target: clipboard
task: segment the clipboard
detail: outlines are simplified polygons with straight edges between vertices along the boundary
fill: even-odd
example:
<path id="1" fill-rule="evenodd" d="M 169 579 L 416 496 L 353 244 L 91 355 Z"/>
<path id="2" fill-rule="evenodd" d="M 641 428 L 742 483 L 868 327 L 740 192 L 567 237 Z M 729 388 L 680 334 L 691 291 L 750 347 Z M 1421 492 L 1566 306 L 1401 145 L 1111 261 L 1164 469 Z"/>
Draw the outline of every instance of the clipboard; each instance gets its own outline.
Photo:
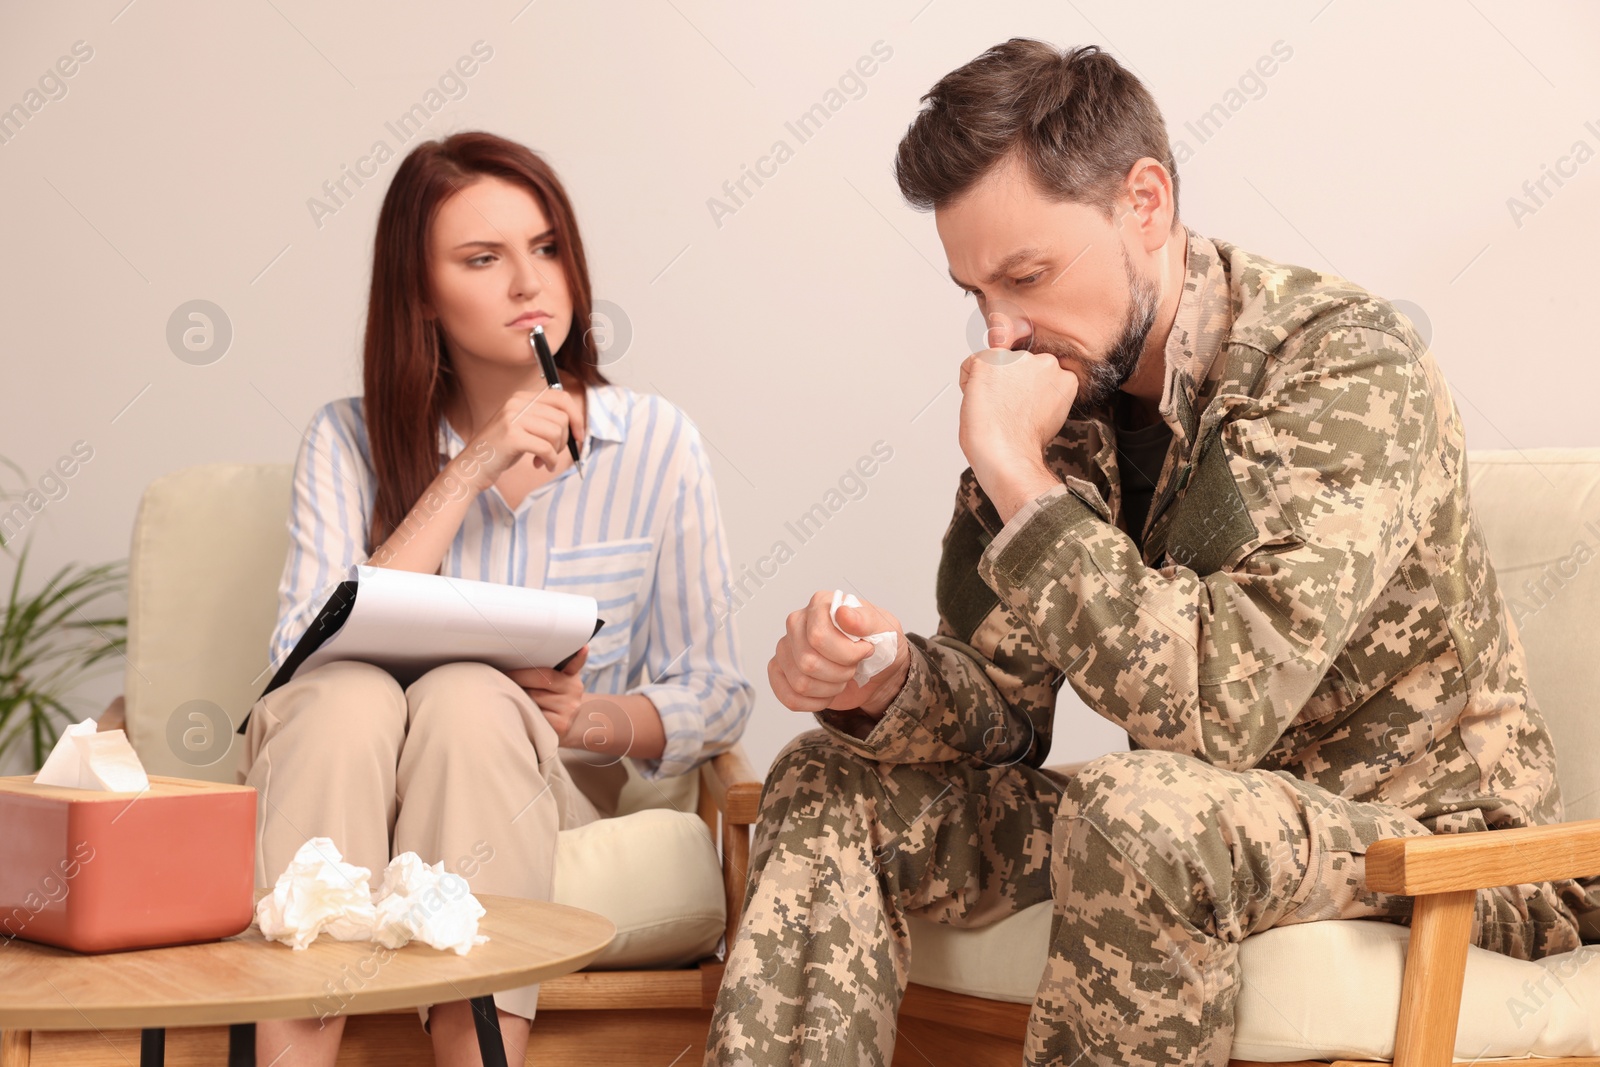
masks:
<path id="1" fill-rule="evenodd" d="M 393 627 L 408 631 L 427 624 L 430 615 L 427 605 L 422 605 L 413 620 L 395 595 L 406 588 L 434 591 L 433 587 L 416 583 L 447 582 L 470 606 L 472 589 L 481 589 L 491 594 L 493 602 L 469 612 L 457 610 L 456 625 L 446 628 L 458 643 L 479 640 L 484 648 L 506 647 L 506 636 L 483 611 L 514 611 L 520 606 L 531 610 L 543 606 L 551 608 L 552 630 L 572 632 L 571 617 L 594 618 L 592 629 L 579 645 L 551 669 L 563 670 L 604 625 L 604 619 L 597 617 L 594 598 L 459 578 L 401 572 L 362 565 L 357 573 L 385 583 L 384 617 L 374 620 L 374 628 Z M 339 583 L 257 699 L 259 700 L 288 682 L 312 657 L 345 628 L 356 608 L 361 583 L 359 579 L 347 579 Z M 475 658 L 470 651 L 462 655 L 445 648 L 433 664 Z M 250 717 L 248 711 L 234 733 L 243 735 Z M 413 661 L 420 655 L 425 662 L 434 659 L 424 651 L 410 654 Z M 322 663 L 345 656 L 322 656 Z M 417 671 L 413 664 L 405 673 L 407 677 Z M 499 658 L 506 658 L 507 653 L 496 651 Z M 398 676 L 396 670 L 378 663 Z"/>

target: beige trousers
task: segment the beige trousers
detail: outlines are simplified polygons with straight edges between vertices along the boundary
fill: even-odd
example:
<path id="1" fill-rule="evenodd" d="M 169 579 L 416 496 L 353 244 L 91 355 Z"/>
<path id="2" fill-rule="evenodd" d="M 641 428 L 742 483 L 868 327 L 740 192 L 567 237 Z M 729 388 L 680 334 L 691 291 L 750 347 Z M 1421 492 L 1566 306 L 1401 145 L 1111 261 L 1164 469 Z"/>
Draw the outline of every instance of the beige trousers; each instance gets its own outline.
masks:
<path id="1" fill-rule="evenodd" d="M 465 878 L 473 892 L 551 900 L 557 833 L 614 814 L 618 791 L 628 775 L 620 762 L 601 768 L 575 759 L 570 768 L 555 731 L 531 697 L 502 671 L 481 663 L 453 662 L 431 669 L 405 689 L 385 670 L 363 662 L 341 660 L 303 673 L 255 703 L 247 728 L 240 782 L 258 789 L 256 887 L 271 887 L 307 838 L 330 837 L 346 861 L 370 869 L 375 890 L 391 856 L 410 851 Z M 536 1012 L 538 984 L 493 994 L 497 1007 L 532 1020 Z M 323 1014 L 337 1014 L 339 989 L 333 989 Z M 417 1009 L 425 1030 L 431 1004 Z"/>

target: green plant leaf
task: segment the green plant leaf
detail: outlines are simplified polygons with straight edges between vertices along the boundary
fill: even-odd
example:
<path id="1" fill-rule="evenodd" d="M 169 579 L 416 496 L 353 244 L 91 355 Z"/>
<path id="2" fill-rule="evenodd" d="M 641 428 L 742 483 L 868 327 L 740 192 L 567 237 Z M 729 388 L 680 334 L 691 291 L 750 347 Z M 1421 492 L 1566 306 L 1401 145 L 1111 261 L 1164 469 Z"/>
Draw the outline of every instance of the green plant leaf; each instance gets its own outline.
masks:
<path id="1" fill-rule="evenodd" d="M 34 768 L 40 767 L 65 726 L 87 716 L 70 706 L 67 695 L 81 684 L 106 672 L 91 669 L 115 658 L 125 657 L 127 624 L 126 614 L 106 614 L 97 603 L 104 597 L 126 595 L 127 560 L 92 565 L 68 564 L 52 575 L 39 592 L 24 595 L 24 573 L 33 542 L 31 533 L 20 551 L 0 625 L 0 758 L 20 745 L 28 748 Z M 0 456 L 0 461 L 17 470 L 14 464 Z"/>

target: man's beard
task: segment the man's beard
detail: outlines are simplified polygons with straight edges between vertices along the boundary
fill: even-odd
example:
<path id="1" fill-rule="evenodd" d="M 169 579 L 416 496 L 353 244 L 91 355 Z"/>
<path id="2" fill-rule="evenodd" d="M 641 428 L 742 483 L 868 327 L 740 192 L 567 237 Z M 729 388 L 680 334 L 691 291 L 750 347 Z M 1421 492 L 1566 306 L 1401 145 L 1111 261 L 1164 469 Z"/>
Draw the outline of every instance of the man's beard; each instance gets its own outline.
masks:
<path id="1" fill-rule="evenodd" d="M 1122 250 L 1129 292 L 1129 307 L 1120 336 L 1103 357 L 1095 360 L 1084 359 L 1079 352 L 1037 337 L 1030 350 L 1057 356 L 1073 356 L 1071 368 L 1079 377 L 1079 389 L 1069 412 L 1069 419 L 1082 420 L 1093 410 L 1111 399 L 1136 369 L 1158 309 L 1159 295 L 1154 285 L 1136 274 L 1125 249 Z"/>

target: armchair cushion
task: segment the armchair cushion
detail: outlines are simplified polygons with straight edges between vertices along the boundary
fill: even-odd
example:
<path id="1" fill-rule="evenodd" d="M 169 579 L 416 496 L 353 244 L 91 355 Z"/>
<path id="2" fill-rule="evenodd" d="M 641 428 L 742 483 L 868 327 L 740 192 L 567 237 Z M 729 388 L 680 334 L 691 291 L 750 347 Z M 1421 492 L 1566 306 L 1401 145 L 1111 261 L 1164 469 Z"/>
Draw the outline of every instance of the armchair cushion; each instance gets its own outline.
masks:
<path id="1" fill-rule="evenodd" d="M 664 809 L 644 809 L 559 832 L 554 882 L 554 901 L 602 914 L 617 926 L 617 937 L 587 969 L 683 966 L 712 955 L 724 928 L 725 906 L 718 854 L 705 822 L 695 813 Z"/>
<path id="2" fill-rule="evenodd" d="M 1393 1057 L 1403 970 L 1411 930 L 1403 925 L 1371 920 L 1315 922 L 1269 930 L 1246 939 L 1240 947 L 1244 981 L 1238 1007 L 1233 1058 L 1271 1062 L 1306 1058 L 1388 1060 Z M 1468 949 L 1455 1059 L 1470 1062 L 1488 1058 L 1600 1056 L 1600 1019 L 1591 1008 L 1600 1002 L 1600 945 L 1587 947 L 1529 962 L 1474 947 Z"/>
<path id="3" fill-rule="evenodd" d="M 1596 655 L 1600 597 L 1600 567 L 1593 564 L 1600 552 L 1600 448 L 1472 451 L 1467 462 L 1473 510 L 1488 543 L 1499 586 L 1528 655 L 1530 686 L 1555 745 L 1567 822 L 1600 818 L 1600 717 L 1593 713 L 1594 694 L 1600 691 L 1600 655 Z"/>
<path id="4" fill-rule="evenodd" d="M 1346 1059 L 1383 1061 L 1392 1058 L 1409 927 L 1383 921 L 1349 920 L 1282 926 L 1245 939 L 1240 946 L 1243 986 L 1237 1007 L 1233 1059 L 1269 1062 Z M 1600 1002 L 1600 946 L 1585 947 L 1530 963 L 1474 947 L 1469 949 L 1456 1058 L 1600 1056 L 1600 1017 L 1589 1007 Z M 1047 901 L 985 928 L 959 929 L 911 917 L 913 983 L 1014 1003 L 1031 1003 L 1044 968 L 1052 907 Z"/>
<path id="5" fill-rule="evenodd" d="M 286 464 L 215 463 L 189 467 L 158 478 L 145 487 L 135 519 L 129 554 L 127 667 L 124 682 L 126 733 L 148 773 L 235 784 L 244 741 L 232 732 L 268 683 L 268 646 L 277 611 L 277 588 L 288 550 L 287 518 L 292 467 Z M 207 713 L 213 707 L 227 717 L 219 726 Z"/>

